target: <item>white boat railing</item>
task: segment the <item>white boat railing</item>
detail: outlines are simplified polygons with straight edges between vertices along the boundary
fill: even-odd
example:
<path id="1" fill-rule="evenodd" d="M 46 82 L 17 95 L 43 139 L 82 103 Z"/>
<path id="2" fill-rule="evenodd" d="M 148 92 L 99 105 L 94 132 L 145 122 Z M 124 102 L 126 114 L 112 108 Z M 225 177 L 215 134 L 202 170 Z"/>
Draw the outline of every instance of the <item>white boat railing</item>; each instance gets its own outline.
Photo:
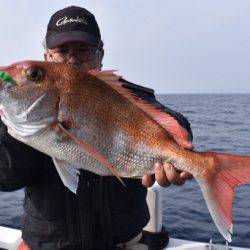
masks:
<path id="1" fill-rule="evenodd" d="M 162 228 L 162 219 L 163 211 L 162 198 L 161 189 L 160 187 L 157 183 L 150 188 L 148 188 L 148 190 L 147 201 L 150 213 L 150 220 L 149 222 L 144 229 L 145 230 L 152 232 L 160 232 Z M 244 248 L 234 247 L 228 246 L 228 243 L 225 243 L 225 245 L 217 244 L 213 244 L 211 239 L 209 243 L 205 243 L 183 240 L 170 238 L 170 240 L 168 246 L 164 249 L 171 250 L 250 250 L 250 248 Z"/>
<path id="2" fill-rule="evenodd" d="M 16 250 L 22 239 L 21 238 L 21 231 L 16 229 L 9 228 L 0 226 L 0 249 Z"/>

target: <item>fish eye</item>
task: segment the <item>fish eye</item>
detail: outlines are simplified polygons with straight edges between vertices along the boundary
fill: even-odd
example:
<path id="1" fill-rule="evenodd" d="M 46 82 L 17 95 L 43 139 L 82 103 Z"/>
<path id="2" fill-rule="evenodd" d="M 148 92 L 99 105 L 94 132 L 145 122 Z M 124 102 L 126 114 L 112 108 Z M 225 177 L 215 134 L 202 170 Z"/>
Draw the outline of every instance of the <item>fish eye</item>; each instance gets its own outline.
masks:
<path id="1" fill-rule="evenodd" d="M 28 68 L 25 72 L 26 75 L 29 80 L 34 81 L 42 80 L 44 78 L 44 74 L 42 70 L 38 68 Z"/>

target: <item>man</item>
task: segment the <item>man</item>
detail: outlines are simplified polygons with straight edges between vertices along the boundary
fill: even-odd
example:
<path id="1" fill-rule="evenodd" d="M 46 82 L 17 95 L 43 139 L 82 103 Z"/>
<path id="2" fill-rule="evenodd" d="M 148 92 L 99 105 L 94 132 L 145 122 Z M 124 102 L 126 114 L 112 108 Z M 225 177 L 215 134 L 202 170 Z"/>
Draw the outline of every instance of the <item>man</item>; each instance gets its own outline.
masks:
<path id="1" fill-rule="evenodd" d="M 133 240 L 140 241 L 142 228 L 146 225 L 149 219 L 149 214 L 146 202 L 146 186 L 151 186 L 155 178 L 161 186 L 167 186 L 171 183 L 181 185 L 191 176 L 184 172 L 178 173 L 172 165 L 156 163 L 156 176 L 144 176 L 142 180 L 131 179 L 124 179 L 126 189 L 113 177 L 104 177 L 96 175 L 87 171 L 81 170 L 77 195 L 65 188 L 57 173 L 51 158 L 15 140 L 7 134 L 6 128 L 2 123 L 0 141 L 0 190 L 5 191 L 10 191 L 25 187 L 24 214 L 22 220 L 22 236 L 25 242 L 21 244 L 20 249 L 105 249 L 112 250 L 118 244 Z M 104 52 L 99 28 L 93 15 L 83 8 L 71 6 L 57 12 L 52 16 L 48 25 L 46 37 L 46 52 L 44 56 L 46 61 L 64 62 L 76 67 L 85 72 L 92 69 L 101 69 Z M 176 117 L 178 121 L 192 133 L 188 121 L 181 115 L 166 108 L 156 101 L 153 90 L 136 85 L 120 79 L 124 87 L 129 88 L 142 98 Z"/>

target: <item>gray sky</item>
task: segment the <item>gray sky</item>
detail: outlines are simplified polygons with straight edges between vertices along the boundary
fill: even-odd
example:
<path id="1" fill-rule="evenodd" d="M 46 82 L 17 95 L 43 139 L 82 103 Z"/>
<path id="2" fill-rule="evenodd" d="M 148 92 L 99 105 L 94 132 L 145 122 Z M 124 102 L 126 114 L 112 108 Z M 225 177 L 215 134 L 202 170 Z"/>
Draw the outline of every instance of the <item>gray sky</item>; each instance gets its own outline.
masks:
<path id="1" fill-rule="evenodd" d="M 0 66 L 23 60 L 43 60 L 43 49 L 41 44 L 44 38 L 47 24 L 51 15 L 56 11 L 70 5 L 76 5 L 84 7 L 94 13 L 99 24 L 105 45 L 104 69 L 118 69 L 120 74 L 126 79 L 138 84 L 147 86 L 155 89 L 157 93 L 250 93 L 250 33 L 250 0 L 147 0 L 87 0 L 83 1 L 49 0 L 38 1 L 30 0 L 0 0 L 1 16 L 0 14 L 1 33 Z"/>

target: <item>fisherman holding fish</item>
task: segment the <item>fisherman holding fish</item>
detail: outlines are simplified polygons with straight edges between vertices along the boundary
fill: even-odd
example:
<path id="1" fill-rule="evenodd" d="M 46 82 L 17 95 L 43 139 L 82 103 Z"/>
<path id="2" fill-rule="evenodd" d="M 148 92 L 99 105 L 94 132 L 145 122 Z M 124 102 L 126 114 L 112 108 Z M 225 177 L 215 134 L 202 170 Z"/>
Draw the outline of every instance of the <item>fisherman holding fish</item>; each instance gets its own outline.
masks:
<path id="1" fill-rule="evenodd" d="M 61 161 L 54 161 L 48 156 L 12 138 L 7 132 L 5 124 L 1 123 L 0 148 L 0 191 L 12 191 L 25 187 L 24 213 L 22 219 L 22 235 L 24 242 L 20 245 L 20 249 L 115 249 L 118 244 L 126 246 L 126 242 L 134 243 L 145 242 L 149 234 L 142 233 L 142 229 L 149 222 L 149 213 L 146 201 L 147 187 L 152 186 L 155 180 L 162 186 L 168 187 L 170 184 L 183 185 L 186 180 L 193 177 L 186 172 L 176 171 L 172 164 L 155 163 L 155 175 L 143 175 L 142 180 L 138 179 L 121 178 L 126 188 L 113 176 L 103 176 L 81 169 L 78 182 L 77 191 L 70 183 L 67 188 L 61 180 L 63 173 L 59 171 Z M 74 66 L 84 72 L 91 70 L 101 70 L 104 53 L 103 44 L 98 25 L 93 14 L 83 8 L 71 6 L 56 12 L 51 18 L 49 22 L 45 41 L 46 51 L 44 55 L 45 61 L 59 62 Z M 188 121 L 180 114 L 165 107 L 156 100 L 152 89 L 146 88 L 129 82 L 119 77 L 118 81 L 125 88 L 134 92 L 137 96 L 176 118 L 181 125 L 190 133 L 192 139 L 192 133 Z M 167 241 L 168 234 L 164 231 L 155 236 L 162 240 L 160 250 Z M 32 69 L 28 74 L 30 78 L 38 78 L 41 73 Z M 60 71 L 56 77 L 60 78 Z M 65 123 L 65 127 L 70 126 Z"/>

